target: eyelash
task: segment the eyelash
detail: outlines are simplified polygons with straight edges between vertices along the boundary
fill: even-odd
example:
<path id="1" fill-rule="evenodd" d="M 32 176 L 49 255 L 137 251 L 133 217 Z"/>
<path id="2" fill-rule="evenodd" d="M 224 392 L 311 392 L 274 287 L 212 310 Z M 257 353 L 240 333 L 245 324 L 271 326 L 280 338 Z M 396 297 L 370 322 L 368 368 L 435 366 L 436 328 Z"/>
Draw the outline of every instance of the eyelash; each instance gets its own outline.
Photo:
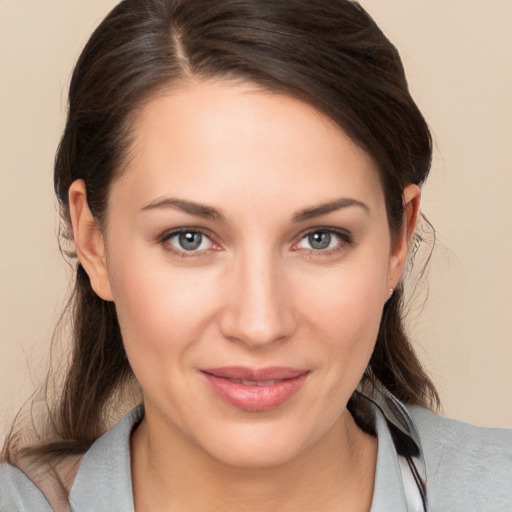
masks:
<path id="1" fill-rule="evenodd" d="M 353 245 L 353 239 L 351 235 L 348 231 L 331 227 L 317 227 L 310 229 L 301 235 L 298 241 L 293 244 L 292 250 L 297 251 L 303 250 L 304 251 L 312 256 L 329 256 L 344 250 L 349 246 Z M 308 237 L 314 234 L 318 234 L 319 233 L 328 234 L 337 238 L 338 238 L 338 242 L 334 247 L 322 249 L 302 249 L 297 247 L 300 243 Z"/>
<path id="2" fill-rule="evenodd" d="M 166 250 L 182 258 L 191 257 L 197 257 L 203 255 L 208 252 L 219 250 L 219 246 L 215 242 L 210 232 L 201 228 L 188 228 L 184 227 L 164 233 L 159 239 L 159 243 L 163 245 Z M 353 245 L 353 240 L 351 234 L 345 230 L 328 227 L 315 227 L 300 235 L 298 239 L 292 246 L 293 251 L 303 251 L 312 255 L 316 255 L 327 256 L 343 250 L 348 246 Z M 182 234 L 199 234 L 208 239 L 212 246 L 206 249 L 198 250 L 189 250 L 179 249 L 168 241 Z M 322 249 L 302 249 L 297 246 L 308 237 L 319 233 L 328 234 L 339 239 L 339 241 L 334 247 Z"/>
<path id="3" fill-rule="evenodd" d="M 197 257 L 202 255 L 206 252 L 218 250 L 218 246 L 214 241 L 210 232 L 201 228 L 193 227 L 195 228 L 188 228 L 184 227 L 184 228 L 175 229 L 169 232 L 164 233 L 160 238 L 159 241 L 164 247 L 168 251 L 175 255 L 183 258 L 190 257 Z M 208 239 L 212 245 L 210 248 L 201 250 L 190 250 L 180 249 L 169 242 L 171 239 L 182 234 L 199 234 Z"/>

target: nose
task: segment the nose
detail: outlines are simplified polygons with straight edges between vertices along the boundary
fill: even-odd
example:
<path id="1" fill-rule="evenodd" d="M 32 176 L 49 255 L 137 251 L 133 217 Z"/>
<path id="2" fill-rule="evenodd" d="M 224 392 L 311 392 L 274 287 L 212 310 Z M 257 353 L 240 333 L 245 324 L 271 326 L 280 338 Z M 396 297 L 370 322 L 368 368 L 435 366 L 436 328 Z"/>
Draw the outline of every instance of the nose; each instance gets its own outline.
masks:
<path id="1" fill-rule="evenodd" d="M 271 255 L 265 255 L 261 249 L 259 254 L 253 251 L 249 257 L 242 256 L 233 262 L 226 278 L 226 287 L 224 291 L 226 298 L 225 306 L 220 314 L 220 328 L 224 336 L 233 341 L 244 344 L 254 349 L 267 347 L 275 342 L 289 338 L 293 335 L 297 327 L 297 318 L 294 310 L 292 293 L 287 284 L 287 278 L 283 263 Z"/>

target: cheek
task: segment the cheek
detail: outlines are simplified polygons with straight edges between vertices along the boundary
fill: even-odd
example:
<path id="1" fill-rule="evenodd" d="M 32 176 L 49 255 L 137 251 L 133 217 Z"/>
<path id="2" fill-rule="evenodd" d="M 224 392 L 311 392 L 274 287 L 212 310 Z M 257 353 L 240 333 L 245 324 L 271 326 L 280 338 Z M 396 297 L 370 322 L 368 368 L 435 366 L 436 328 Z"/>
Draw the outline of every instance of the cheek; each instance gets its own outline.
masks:
<path id="1" fill-rule="evenodd" d="M 188 269 L 177 269 L 172 267 L 161 254 L 154 258 L 148 257 L 147 251 L 134 249 L 129 253 L 124 253 L 122 258 L 113 253 L 112 258 L 111 284 L 122 333 L 127 352 L 137 352 L 137 357 L 160 359 L 170 352 L 182 350 L 196 338 L 198 333 L 214 314 L 215 291 L 218 287 L 215 276 L 211 273 Z"/>
<path id="2" fill-rule="evenodd" d="M 307 312 L 308 323 L 311 335 L 315 332 L 319 342 L 327 345 L 331 358 L 329 367 L 338 375 L 346 378 L 351 375 L 350 381 L 355 381 L 354 388 L 365 369 L 374 347 L 381 319 L 385 296 L 387 273 L 387 259 L 381 250 L 379 257 L 358 258 L 349 264 L 340 266 L 337 270 L 323 276 L 310 276 L 308 285 L 302 288 L 310 290 L 307 294 L 303 294 L 303 310 Z M 373 264 L 368 264 L 369 258 Z"/>
<path id="3" fill-rule="evenodd" d="M 345 288 L 336 295 L 332 294 L 333 298 L 329 312 L 328 317 L 324 319 L 324 324 L 330 325 L 331 335 L 334 344 L 333 348 L 338 356 L 337 363 L 343 367 L 343 373 L 362 374 L 372 353 L 377 335 L 382 313 L 380 295 L 373 284 L 369 282 L 354 281 L 344 280 Z"/>
<path id="4" fill-rule="evenodd" d="M 309 291 L 304 295 L 304 299 L 315 312 L 315 316 L 322 319 L 324 325 L 334 325 L 353 332 L 365 331 L 367 327 L 374 330 L 374 325 L 379 324 L 386 291 L 388 258 L 382 252 L 375 254 L 366 251 L 351 260 L 328 272 L 313 274 L 307 277 L 308 281 L 302 288 Z"/>

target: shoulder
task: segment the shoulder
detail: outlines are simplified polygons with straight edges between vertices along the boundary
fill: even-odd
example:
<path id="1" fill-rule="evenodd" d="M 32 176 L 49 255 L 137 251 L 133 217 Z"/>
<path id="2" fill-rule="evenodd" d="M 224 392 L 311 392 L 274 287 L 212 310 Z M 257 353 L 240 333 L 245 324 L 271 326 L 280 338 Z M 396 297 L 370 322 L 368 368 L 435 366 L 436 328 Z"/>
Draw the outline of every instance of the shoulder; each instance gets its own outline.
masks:
<path id="1" fill-rule="evenodd" d="M 94 442 L 82 460 L 68 498 L 73 510 L 90 511 L 102 510 L 130 512 L 134 510 L 131 479 L 130 454 L 130 436 L 133 429 L 143 416 L 143 410 L 139 407 L 126 414 L 114 427 Z M 90 508 L 94 502 L 94 509 Z"/>
<path id="2" fill-rule="evenodd" d="M 430 496 L 430 504 L 433 510 L 479 510 L 508 511 L 512 509 L 512 430 L 508 429 L 478 427 L 462 422 L 442 417 L 423 407 L 413 406 L 408 408 L 414 420 L 419 432 L 427 468 L 427 486 Z"/>
<path id="3" fill-rule="evenodd" d="M 52 511 L 52 509 L 42 493 L 30 479 L 18 468 L 5 463 L 0 463 L 0 512 L 27 512 L 36 510 L 41 512 Z"/>
<path id="4" fill-rule="evenodd" d="M 129 440 L 132 428 L 141 418 L 143 413 L 140 407 L 130 412 L 116 425 L 97 440 L 84 455 L 70 455 L 49 461 L 26 458 L 17 463 L 20 467 L 0 462 L 0 512 L 56 512 L 72 510 L 86 510 L 133 511 L 133 501 L 131 489 L 130 458 Z"/>
<path id="5" fill-rule="evenodd" d="M 40 459 L 34 456 L 26 456 L 17 461 L 17 467 L 6 463 L 0 464 L 0 512 L 6 512 L 12 510 L 33 510 L 37 504 L 37 510 L 67 511 L 69 509 L 68 494 L 81 461 L 83 455 L 68 455 L 48 460 Z"/>

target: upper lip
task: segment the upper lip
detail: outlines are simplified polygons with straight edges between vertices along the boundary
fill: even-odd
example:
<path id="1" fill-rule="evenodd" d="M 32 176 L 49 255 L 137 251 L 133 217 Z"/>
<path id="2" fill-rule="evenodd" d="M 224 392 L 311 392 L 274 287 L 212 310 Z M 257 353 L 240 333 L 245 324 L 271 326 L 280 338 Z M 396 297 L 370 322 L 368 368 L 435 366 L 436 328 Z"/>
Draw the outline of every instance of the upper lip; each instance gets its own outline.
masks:
<path id="1" fill-rule="evenodd" d="M 276 381 L 290 379 L 298 377 L 308 372 L 308 370 L 286 367 L 251 368 L 239 366 L 230 366 L 232 367 L 209 368 L 201 369 L 202 372 L 221 378 L 252 381 L 258 382 L 261 381 Z"/>

